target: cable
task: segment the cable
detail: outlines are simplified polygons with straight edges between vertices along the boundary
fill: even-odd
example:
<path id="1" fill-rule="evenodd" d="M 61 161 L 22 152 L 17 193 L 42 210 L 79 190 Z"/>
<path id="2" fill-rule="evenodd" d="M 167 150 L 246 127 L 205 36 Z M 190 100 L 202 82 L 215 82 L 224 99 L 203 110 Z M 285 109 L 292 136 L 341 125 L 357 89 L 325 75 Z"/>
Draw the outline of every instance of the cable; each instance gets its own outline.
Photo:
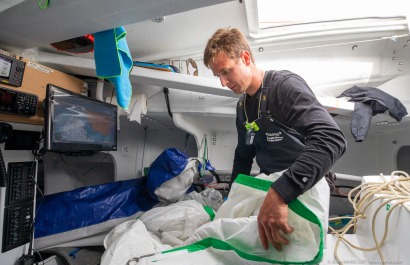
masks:
<path id="1" fill-rule="evenodd" d="M 114 86 L 111 93 L 110 104 L 112 104 L 112 100 L 114 95 L 115 88 Z"/>
<path id="2" fill-rule="evenodd" d="M 40 149 L 40 144 L 43 143 L 44 139 L 45 129 L 45 127 L 43 127 L 38 140 L 37 140 L 35 145 L 32 149 L 32 153 L 37 160 L 41 158 L 43 154 L 47 151 L 43 148 Z"/>
<path id="3" fill-rule="evenodd" d="M 42 204 L 44 198 L 44 194 L 38 184 L 34 176 L 35 175 L 30 175 L 34 183 L 36 188 L 40 194 L 41 195 L 41 199 L 39 203 L 35 212 L 35 216 L 33 220 L 33 225 L 35 221 L 35 219 L 36 215 L 37 217 L 38 210 Z M 32 169 L 31 172 L 34 169 L 35 161 L 36 158 L 34 156 Z"/>
<path id="4" fill-rule="evenodd" d="M 5 164 L 2 153 L 1 148 L 0 147 L 0 187 L 6 187 L 8 179 L 7 172 Z"/>
<path id="5" fill-rule="evenodd" d="M 171 117 L 172 119 L 173 117 L 170 107 L 169 96 L 169 89 L 166 87 L 164 87 L 163 91 L 165 95 L 165 99 L 167 107 L 168 113 Z"/>
<path id="6" fill-rule="evenodd" d="M 202 160 L 203 164 L 202 162 L 201 174 L 206 168 L 206 164 L 208 160 L 208 150 L 207 139 L 205 135 L 204 140 L 204 147 Z"/>
<path id="7" fill-rule="evenodd" d="M 337 251 L 341 241 L 348 246 L 363 251 L 377 251 L 381 260 L 381 264 L 385 264 L 384 256 L 382 252 L 382 248 L 386 240 L 388 232 L 389 218 L 394 209 L 400 206 L 407 207 L 403 203 L 410 202 L 410 177 L 406 172 L 400 171 L 392 171 L 390 181 L 384 175 L 380 175 L 384 182 L 372 182 L 364 183 L 351 190 L 348 195 L 349 202 L 353 205 L 354 211 L 354 217 L 343 217 L 329 218 L 329 221 L 345 219 L 351 219 L 343 228 L 336 230 L 330 226 L 331 234 L 336 236 L 338 238 L 334 250 L 334 255 L 335 259 L 339 265 L 343 265 L 342 261 L 339 259 Z M 367 219 L 366 211 L 373 203 L 378 201 L 383 201 L 376 209 L 372 217 L 371 224 L 372 235 L 375 246 L 368 248 L 356 246 L 343 237 L 351 227 L 356 232 L 358 219 Z M 384 231 L 382 238 L 378 240 L 375 229 L 376 219 L 380 210 L 385 208 L 391 201 L 395 201 L 395 205 L 390 208 L 385 218 Z M 398 175 L 403 175 L 400 177 L 394 178 Z"/>
<path id="8" fill-rule="evenodd" d="M 103 162 L 107 157 L 110 152 L 108 150 L 105 155 L 102 159 L 101 161 L 97 162 L 96 163 L 94 166 L 82 173 L 80 174 L 83 176 L 88 173 L 92 170 L 96 168 L 98 165 L 98 163 Z"/>
<path id="9" fill-rule="evenodd" d="M 188 133 L 186 133 L 185 138 L 184 147 L 184 151 L 182 152 L 186 153 L 187 148 L 190 136 L 192 136 Z"/>
<path id="10" fill-rule="evenodd" d="M 13 127 L 9 124 L 4 122 L 0 122 L 0 144 L 5 143 L 7 139 L 11 136 L 13 129 Z M 7 185 L 8 177 L 6 167 L 6 165 L 3 158 L 2 152 L 0 146 L 0 187 L 6 187 Z"/>
<path id="11" fill-rule="evenodd" d="M 160 93 L 164 92 L 162 90 L 158 92 L 151 96 L 147 98 L 147 101 Z"/>
<path id="12" fill-rule="evenodd" d="M 83 176 L 88 173 L 92 170 L 96 168 L 99 164 L 97 163 L 103 162 L 107 157 L 109 153 L 109 151 L 108 150 L 105 154 L 105 156 L 100 160 L 102 161 L 94 162 L 96 163 L 84 172 L 83 173 L 79 173 L 76 171 L 71 167 L 68 164 L 62 156 L 62 153 L 58 153 L 62 162 L 64 163 L 64 165 L 78 176 L 80 177 Z"/>
<path id="13" fill-rule="evenodd" d="M 34 155 L 29 175 L 34 183 L 36 188 L 37 188 L 41 195 L 41 199 L 39 204 L 37 207 L 34 205 L 35 209 L 34 216 L 32 221 L 30 225 L 30 240 L 28 250 L 26 255 L 23 254 L 19 259 L 19 264 L 30 264 L 26 262 L 34 262 L 35 258 L 32 254 L 33 250 L 37 251 L 33 249 L 34 231 L 35 222 L 39 208 L 40 208 L 43 201 L 44 195 L 39 186 L 35 178 L 35 174 L 34 170 L 38 168 L 36 167 L 35 166 L 37 157 Z M 44 265 L 44 260 L 43 263 Z"/>
<path id="14" fill-rule="evenodd" d="M 37 254 L 42 262 L 43 265 L 45 264 L 44 260 L 40 252 L 36 250 L 34 250 Z"/>
<path id="15" fill-rule="evenodd" d="M 142 165 L 141 165 L 143 170 L 142 174 L 145 176 L 144 168 L 144 164 L 145 148 L 146 143 L 147 131 L 147 126 L 145 126 L 144 129 L 144 139 L 143 146 L 142 161 Z"/>

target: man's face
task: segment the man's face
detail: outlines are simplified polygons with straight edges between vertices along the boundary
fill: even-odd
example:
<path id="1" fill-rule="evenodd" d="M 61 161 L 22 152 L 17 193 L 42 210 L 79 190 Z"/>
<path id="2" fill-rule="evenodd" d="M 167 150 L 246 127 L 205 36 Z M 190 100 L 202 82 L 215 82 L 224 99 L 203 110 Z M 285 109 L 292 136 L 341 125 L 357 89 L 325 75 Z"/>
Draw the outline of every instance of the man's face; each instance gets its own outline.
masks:
<path id="1" fill-rule="evenodd" d="M 247 92 L 250 86 L 252 78 L 250 67 L 249 68 L 250 60 L 249 53 L 243 52 L 241 57 L 238 59 L 231 59 L 227 57 L 224 53 L 220 53 L 216 55 L 213 62 L 210 67 L 214 75 L 220 78 L 221 83 L 223 87 L 227 87 L 232 90 L 236 94 L 241 94 Z"/>

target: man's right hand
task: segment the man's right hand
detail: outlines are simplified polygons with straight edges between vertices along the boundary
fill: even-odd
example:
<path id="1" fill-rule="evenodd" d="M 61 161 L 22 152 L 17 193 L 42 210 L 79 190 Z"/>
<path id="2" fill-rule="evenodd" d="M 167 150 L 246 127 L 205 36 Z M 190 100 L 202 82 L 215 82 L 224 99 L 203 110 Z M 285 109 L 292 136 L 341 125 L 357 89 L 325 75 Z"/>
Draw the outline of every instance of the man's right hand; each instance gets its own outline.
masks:
<path id="1" fill-rule="evenodd" d="M 278 251 L 282 251 L 282 245 L 286 245 L 290 242 L 282 235 L 287 234 L 294 232 L 294 228 L 288 225 L 288 206 L 274 189 L 270 188 L 260 209 L 258 217 L 258 223 L 259 235 L 263 246 L 266 251 L 269 247 L 270 242 Z"/>

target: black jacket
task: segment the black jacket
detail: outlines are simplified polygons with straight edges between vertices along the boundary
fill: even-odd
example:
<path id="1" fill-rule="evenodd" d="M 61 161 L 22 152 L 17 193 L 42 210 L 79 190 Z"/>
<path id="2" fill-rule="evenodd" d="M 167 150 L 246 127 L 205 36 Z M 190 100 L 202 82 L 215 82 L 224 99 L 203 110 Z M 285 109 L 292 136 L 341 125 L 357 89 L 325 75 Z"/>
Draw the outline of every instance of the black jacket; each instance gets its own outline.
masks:
<path id="1" fill-rule="evenodd" d="M 346 143 L 344 136 L 330 115 L 318 101 L 304 80 L 299 76 L 289 71 L 276 71 L 270 80 L 265 80 L 264 84 L 268 84 L 266 102 L 268 108 L 265 114 L 259 108 L 259 98 L 264 98 L 261 94 L 262 88 L 252 97 L 245 95 L 238 101 L 236 123 L 238 135 L 238 143 L 235 152 L 232 176 L 233 180 L 239 174 L 249 174 L 252 166 L 254 157 L 262 173 L 268 174 L 287 169 L 283 174 L 272 186 L 281 196 L 287 204 L 291 202 L 318 182 L 330 169 L 336 161 L 345 151 Z M 247 130 L 244 125 L 247 116 L 249 123 L 255 120 L 261 129 L 255 133 L 255 142 L 251 145 L 246 145 L 245 140 Z"/>
<path id="2" fill-rule="evenodd" d="M 390 116 L 396 119 L 396 121 L 401 121 L 403 117 L 407 115 L 406 109 L 398 99 L 390 95 L 379 89 L 371 87 L 363 87 L 353 86 L 342 93 L 339 97 L 350 97 L 350 101 L 355 102 L 354 110 L 352 114 L 351 123 L 351 132 L 356 142 L 361 142 L 367 135 L 370 125 L 372 117 L 377 114 L 382 113 L 388 110 Z"/>

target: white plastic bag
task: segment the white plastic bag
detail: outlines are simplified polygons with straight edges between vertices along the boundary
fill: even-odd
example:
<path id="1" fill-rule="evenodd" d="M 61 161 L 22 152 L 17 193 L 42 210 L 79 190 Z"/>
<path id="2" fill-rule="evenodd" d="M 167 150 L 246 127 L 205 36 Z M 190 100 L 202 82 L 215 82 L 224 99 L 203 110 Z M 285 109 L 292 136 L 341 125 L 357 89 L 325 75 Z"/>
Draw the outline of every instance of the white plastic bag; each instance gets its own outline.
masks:
<path id="1" fill-rule="evenodd" d="M 232 185 L 228 200 L 222 205 L 216 214 L 215 219 L 222 218 L 229 218 L 245 217 L 254 215 L 258 215 L 260 207 L 265 199 L 266 193 L 263 189 L 257 188 L 258 184 L 258 179 L 266 180 L 272 182 L 276 181 L 281 176 L 284 171 L 269 174 L 261 174 L 255 177 L 255 181 L 247 176 L 242 175 L 242 177 Z M 311 210 L 319 219 L 323 228 L 324 233 L 327 233 L 329 209 L 330 197 L 330 189 L 324 177 L 315 185 L 296 199 L 301 202 Z M 236 185 L 240 183 L 243 185 Z"/>
<path id="2" fill-rule="evenodd" d="M 324 238 L 326 231 L 323 227 L 327 227 L 327 216 L 329 201 L 329 188 L 325 179 L 320 180 L 313 188 L 289 204 L 288 223 L 295 228 L 294 232 L 286 236 L 289 241 L 289 245 L 284 245 L 281 253 L 271 246 L 267 251 L 263 250 L 259 237 L 257 222 L 257 214 L 266 194 L 270 187 L 272 182 L 261 178 L 270 178 L 275 179 L 282 174 L 279 174 L 257 178 L 241 175 L 234 182 L 228 199 L 217 212 L 215 220 L 200 227 L 185 241 L 186 246 L 147 258 L 142 264 L 154 264 L 158 265 L 169 264 L 192 264 L 202 264 L 213 265 L 222 264 L 226 265 L 253 264 L 290 264 L 294 263 L 303 264 L 317 264 L 322 260 L 324 247 Z"/>
<path id="3" fill-rule="evenodd" d="M 204 206 L 208 206 L 212 208 L 216 213 L 220 207 L 223 203 L 223 199 L 222 194 L 218 191 L 214 189 L 210 188 L 208 188 L 200 192 L 193 191 L 185 195 L 178 200 L 182 201 L 189 200 L 193 200 L 197 201 L 203 205 Z"/>
<path id="4" fill-rule="evenodd" d="M 139 220 L 130 220 L 119 225 L 112 229 L 106 237 L 105 236 L 104 243 L 105 251 L 101 260 L 101 265 L 127 264 L 128 260 L 132 258 L 163 251 L 171 248 L 170 247 L 162 244 L 154 239 L 146 229 L 143 223 Z"/>
<path id="5" fill-rule="evenodd" d="M 188 190 L 192 185 L 194 181 L 195 176 L 198 171 L 198 167 L 199 161 L 195 159 L 189 159 L 189 160 L 184 170 L 177 176 L 165 182 L 160 186 L 156 188 L 154 192 L 160 201 L 171 202 L 175 202 L 183 196 L 185 195 Z"/>
<path id="6" fill-rule="evenodd" d="M 192 200 L 187 201 L 182 201 L 167 206 L 154 208 L 142 214 L 139 218 L 144 224 L 146 228 L 160 239 L 163 244 L 174 246 L 180 246 L 197 228 L 211 220 L 211 216 L 209 214 L 199 202 Z"/>

